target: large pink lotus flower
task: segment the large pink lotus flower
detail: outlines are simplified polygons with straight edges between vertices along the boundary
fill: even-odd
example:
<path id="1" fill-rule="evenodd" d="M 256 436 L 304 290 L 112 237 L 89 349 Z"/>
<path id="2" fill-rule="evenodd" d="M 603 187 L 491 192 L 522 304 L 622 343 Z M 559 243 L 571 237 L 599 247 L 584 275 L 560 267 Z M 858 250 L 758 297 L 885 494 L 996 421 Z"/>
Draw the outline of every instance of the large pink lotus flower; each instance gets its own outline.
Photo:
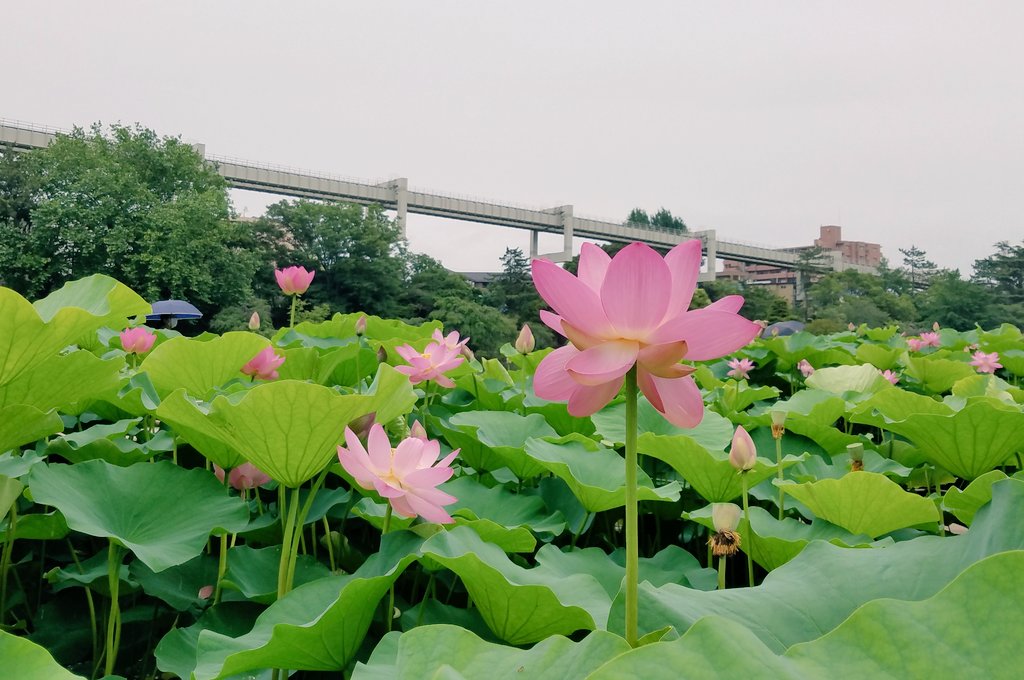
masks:
<path id="1" fill-rule="evenodd" d="M 924 332 L 920 334 L 920 341 L 921 347 L 941 347 L 941 340 L 938 332 Z"/>
<path id="2" fill-rule="evenodd" d="M 701 361 L 719 358 L 743 347 L 757 336 L 761 327 L 737 314 L 744 298 L 735 295 L 722 298 L 706 308 L 688 311 L 701 263 L 701 243 L 692 239 L 673 248 L 664 259 L 649 246 L 635 242 L 612 257 L 589 242 L 582 247 L 577 277 L 547 260 L 535 259 L 532 264 L 533 279 L 539 294 L 556 312 L 540 311 L 542 321 L 570 342 L 546 356 L 539 365 L 533 382 L 536 395 L 549 401 L 568 401 L 568 410 L 573 416 L 586 417 L 603 408 L 618 394 L 627 372 L 636 364 L 638 386 L 653 406 L 675 425 L 694 428 L 703 417 L 703 397 L 690 375 L 695 368 L 681 364 L 681 360 Z"/>
<path id="3" fill-rule="evenodd" d="M 983 351 L 979 350 L 972 355 L 972 359 L 969 363 L 976 368 L 977 372 L 982 373 L 995 373 L 997 369 L 1002 368 L 1002 364 L 998 363 L 999 356 L 997 352 L 987 354 Z"/>
<path id="4" fill-rule="evenodd" d="M 889 382 L 895 386 L 899 381 L 899 375 L 888 369 L 884 371 L 880 371 L 881 375 Z"/>
<path id="5" fill-rule="evenodd" d="M 284 294 L 289 296 L 296 295 L 302 295 L 307 291 L 315 275 L 315 271 L 307 271 L 304 267 L 296 266 L 292 266 L 275 271 L 275 276 L 278 284 Z"/>
<path id="6" fill-rule="evenodd" d="M 156 334 L 141 326 L 124 330 L 120 334 L 120 339 L 122 347 L 126 353 L 143 354 L 149 351 L 152 347 L 156 339 Z"/>
<path id="7" fill-rule="evenodd" d="M 268 346 L 261 351 L 240 369 L 242 373 L 264 380 L 276 380 L 279 376 L 277 369 L 285 362 L 285 357 L 277 354 L 272 347 Z"/>
<path id="8" fill-rule="evenodd" d="M 411 437 L 404 439 L 393 449 L 382 425 L 376 423 L 370 430 L 366 449 L 352 431 L 346 427 L 345 437 L 348 448 L 338 446 L 338 455 L 340 463 L 362 488 L 374 490 L 389 501 L 395 513 L 408 518 L 420 516 L 432 523 L 453 523 L 453 518 L 442 508 L 458 499 L 435 488 L 453 475 L 451 464 L 458 453 L 458 448 L 438 462 L 440 446 L 437 441 Z"/>
<path id="9" fill-rule="evenodd" d="M 727 363 L 731 370 L 726 373 L 727 376 L 739 380 L 749 378 L 749 372 L 755 368 L 754 362 L 748 358 L 738 359 L 734 358 Z"/>
<path id="10" fill-rule="evenodd" d="M 924 347 L 924 343 L 920 339 L 916 338 L 909 338 L 906 340 L 909 350 L 914 352 L 918 352 Z"/>
<path id="11" fill-rule="evenodd" d="M 805 378 L 809 377 L 814 374 L 815 370 L 813 366 L 805 359 L 802 359 L 797 365 L 797 367 Z"/>
<path id="12" fill-rule="evenodd" d="M 228 475 L 228 483 L 237 490 L 250 489 L 261 486 L 271 481 L 271 477 L 260 470 L 249 461 L 231 469 Z M 215 476 L 223 483 L 224 481 L 224 469 L 216 464 L 213 465 Z"/>
<path id="13" fill-rule="evenodd" d="M 450 388 L 455 386 L 454 382 L 444 374 L 460 365 L 465 359 L 463 352 L 468 338 L 460 340 L 457 332 L 452 332 L 445 336 L 440 331 L 435 329 L 432 342 L 428 343 L 422 353 L 409 345 L 397 346 L 396 351 L 411 365 L 405 366 L 395 366 L 396 370 L 409 376 L 413 385 L 428 380 L 433 380 L 442 386 Z"/>

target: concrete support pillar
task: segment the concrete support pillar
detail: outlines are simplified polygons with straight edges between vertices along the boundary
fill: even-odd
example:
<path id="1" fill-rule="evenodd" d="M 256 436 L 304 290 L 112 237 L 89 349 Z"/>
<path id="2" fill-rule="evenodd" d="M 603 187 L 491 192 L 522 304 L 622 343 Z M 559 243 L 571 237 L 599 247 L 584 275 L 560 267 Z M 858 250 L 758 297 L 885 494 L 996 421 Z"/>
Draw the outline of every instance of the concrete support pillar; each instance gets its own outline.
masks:
<path id="1" fill-rule="evenodd" d="M 563 249 L 567 260 L 572 258 L 573 253 L 573 230 L 574 224 L 573 205 L 566 205 L 560 207 L 561 218 L 563 230 Z"/>
<path id="2" fill-rule="evenodd" d="M 536 230 L 530 230 L 530 236 L 529 257 L 532 259 L 537 258 L 539 254 L 539 248 L 538 244 L 539 236 L 539 232 Z"/>
<path id="3" fill-rule="evenodd" d="M 407 178 L 397 178 L 392 185 L 394 190 L 396 206 L 396 222 L 401 230 L 402 238 L 406 237 L 407 216 L 408 208 L 408 182 Z"/>
<path id="4" fill-rule="evenodd" d="M 707 258 L 705 268 L 699 276 L 699 281 L 714 281 L 716 277 L 717 239 L 716 230 L 707 230 L 705 233 L 704 247 Z"/>

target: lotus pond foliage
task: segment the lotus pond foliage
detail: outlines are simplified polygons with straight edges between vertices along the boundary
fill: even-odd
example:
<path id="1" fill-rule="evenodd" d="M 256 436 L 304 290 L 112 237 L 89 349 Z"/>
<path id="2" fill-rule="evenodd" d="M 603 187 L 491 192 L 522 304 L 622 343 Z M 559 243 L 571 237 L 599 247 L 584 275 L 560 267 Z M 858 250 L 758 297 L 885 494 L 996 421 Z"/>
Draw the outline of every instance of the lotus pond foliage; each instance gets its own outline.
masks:
<path id="1" fill-rule="evenodd" d="M 291 302 L 290 325 L 274 330 L 254 314 L 249 330 L 191 336 L 142 324 L 151 307 L 138 293 L 102 274 L 79 279 L 34 302 L 0 287 L 0 657 L 23 678 L 226 678 L 237 677 L 456 678 L 867 677 L 1017 677 L 1016 639 L 1024 630 L 1024 389 L 1024 337 L 1015 325 L 957 330 L 941 327 L 907 337 L 898 328 L 857 326 L 833 335 L 760 336 L 761 326 L 743 317 L 742 297 L 727 296 L 700 310 L 690 309 L 701 248 L 692 240 L 662 256 L 641 245 L 611 255 L 585 247 L 575 274 L 540 260 L 532 265 L 538 292 L 552 307 L 537 319 L 566 340 L 563 347 L 538 349 L 531 327 L 511 331 L 499 358 L 475 357 L 463 329 L 431 320 L 418 325 L 356 312 L 318 322 L 294 320 L 316 273 L 296 266 L 277 270 L 277 284 Z"/>

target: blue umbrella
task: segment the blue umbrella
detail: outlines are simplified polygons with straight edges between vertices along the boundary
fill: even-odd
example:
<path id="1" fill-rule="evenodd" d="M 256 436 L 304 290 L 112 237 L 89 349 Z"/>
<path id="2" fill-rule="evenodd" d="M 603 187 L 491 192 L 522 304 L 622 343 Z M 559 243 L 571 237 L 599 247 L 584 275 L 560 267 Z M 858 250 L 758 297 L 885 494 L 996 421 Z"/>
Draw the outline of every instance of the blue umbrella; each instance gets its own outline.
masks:
<path id="1" fill-rule="evenodd" d="M 152 303 L 152 313 L 148 314 L 146 318 L 147 322 L 163 321 L 167 327 L 173 328 L 179 319 L 194 320 L 202 318 L 202 313 L 192 304 L 182 300 L 163 300 Z"/>
<path id="2" fill-rule="evenodd" d="M 805 324 L 799 321 L 792 320 L 773 323 L 765 328 L 760 337 L 786 336 L 796 334 L 804 329 Z"/>

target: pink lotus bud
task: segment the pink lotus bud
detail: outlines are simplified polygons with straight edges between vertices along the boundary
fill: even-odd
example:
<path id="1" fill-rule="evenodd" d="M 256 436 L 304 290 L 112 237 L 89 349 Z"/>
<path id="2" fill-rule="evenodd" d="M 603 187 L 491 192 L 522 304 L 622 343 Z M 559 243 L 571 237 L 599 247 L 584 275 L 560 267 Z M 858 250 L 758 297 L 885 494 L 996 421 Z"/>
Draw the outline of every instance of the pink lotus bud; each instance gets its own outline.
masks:
<path id="1" fill-rule="evenodd" d="M 797 367 L 805 378 L 811 376 L 815 371 L 814 367 L 805 359 L 802 359 L 797 365 Z"/>
<path id="2" fill-rule="evenodd" d="M 363 315 L 356 321 L 354 329 L 357 336 L 362 336 L 365 334 L 367 326 L 367 319 L 365 315 Z"/>
<path id="3" fill-rule="evenodd" d="M 315 275 L 315 271 L 307 271 L 304 267 L 294 266 L 279 270 L 275 270 L 275 276 L 278 284 L 282 291 L 286 295 L 300 295 L 305 293 L 308 289 Z"/>
<path id="4" fill-rule="evenodd" d="M 348 426 L 361 440 L 365 440 L 369 433 L 371 427 L 376 423 L 376 412 L 372 412 L 355 419 Z"/>
<path id="5" fill-rule="evenodd" d="M 271 480 L 270 476 L 264 473 L 251 463 L 246 462 L 232 469 L 228 475 L 228 483 L 237 490 L 247 489 L 251 489 L 267 483 Z M 214 472 L 219 481 L 224 482 L 224 470 L 216 464 L 214 464 Z"/>
<path id="6" fill-rule="evenodd" d="M 198 592 L 198 599 L 209 599 L 213 595 L 214 591 L 214 585 L 204 585 Z"/>
<path id="7" fill-rule="evenodd" d="M 251 331 L 255 331 L 259 330 L 261 322 L 260 318 L 259 313 L 254 311 L 249 320 L 248 325 L 248 329 Z"/>
<path id="8" fill-rule="evenodd" d="M 152 347 L 156 339 L 156 335 L 143 327 L 136 327 L 124 330 L 120 334 L 120 340 L 123 348 L 126 353 L 143 354 L 149 351 Z"/>
<path id="9" fill-rule="evenodd" d="M 410 436 L 419 439 L 426 440 L 428 439 L 428 435 L 422 423 L 417 420 L 413 424 L 410 430 Z"/>
<path id="10" fill-rule="evenodd" d="M 956 523 L 952 523 L 946 527 L 949 532 L 954 535 L 962 535 L 968 532 L 968 528 L 960 524 Z"/>
<path id="11" fill-rule="evenodd" d="M 535 339 L 531 330 L 528 324 L 524 324 L 515 342 L 514 346 L 517 352 L 521 354 L 528 354 L 535 349 Z"/>
<path id="12" fill-rule="evenodd" d="M 938 332 L 940 329 L 940 325 L 938 322 L 934 322 L 932 327 L 933 331 Z"/>
<path id="13" fill-rule="evenodd" d="M 729 460 L 733 467 L 739 471 L 744 472 L 750 470 L 755 466 L 757 457 L 756 447 L 748 432 L 741 426 L 737 426 L 733 437 L 729 456 Z"/>
<path id="14" fill-rule="evenodd" d="M 849 331 L 853 331 L 856 330 L 856 325 L 851 322 L 852 323 L 848 323 L 848 329 Z"/>
<path id="15" fill-rule="evenodd" d="M 387 362 L 388 356 L 387 352 L 383 345 L 378 348 L 376 354 L 377 361 L 380 363 L 384 363 Z"/>
<path id="16" fill-rule="evenodd" d="M 276 380 L 279 376 L 277 369 L 285 362 L 285 357 L 277 354 L 272 347 L 267 346 L 240 369 L 242 373 L 264 380 Z"/>

